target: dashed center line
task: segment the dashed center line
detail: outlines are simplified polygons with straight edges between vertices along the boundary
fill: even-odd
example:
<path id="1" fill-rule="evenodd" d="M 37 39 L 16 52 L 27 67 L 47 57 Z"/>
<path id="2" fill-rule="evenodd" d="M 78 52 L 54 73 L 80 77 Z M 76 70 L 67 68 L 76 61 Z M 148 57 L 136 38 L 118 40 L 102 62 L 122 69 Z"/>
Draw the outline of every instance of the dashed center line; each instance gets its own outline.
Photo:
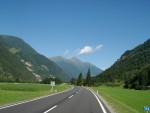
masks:
<path id="1" fill-rule="evenodd" d="M 58 106 L 56 105 L 46 111 L 42 113 L 47 113 L 56 108 Z M 68 97 L 69 99 L 73 97 L 75 95 L 70 95 L 72 96 Z M 77 91 L 76 93 L 78 93 Z"/>
<path id="2" fill-rule="evenodd" d="M 69 99 L 73 97 L 75 95 L 71 95 L 69 98 Z"/>
<path id="3" fill-rule="evenodd" d="M 57 107 L 57 105 L 54 106 L 48 110 L 43 113 L 48 113 L 49 112 Z"/>

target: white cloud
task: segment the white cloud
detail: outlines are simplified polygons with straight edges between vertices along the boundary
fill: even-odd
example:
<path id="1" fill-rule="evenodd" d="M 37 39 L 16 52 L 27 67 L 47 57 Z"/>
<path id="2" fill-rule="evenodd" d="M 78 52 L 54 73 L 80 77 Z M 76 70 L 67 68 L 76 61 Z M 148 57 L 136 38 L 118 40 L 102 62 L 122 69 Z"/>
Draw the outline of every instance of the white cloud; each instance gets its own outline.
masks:
<path id="1" fill-rule="evenodd" d="M 103 46 L 101 43 L 99 46 L 98 44 L 95 48 L 95 50 L 100 50 Z"/>
<path id="2" fill-rule="evenodd" d="M 94 47 L 90 46 L 87 46 L 89 45 L 82 47 L 84 48 L 77 48 L 77 49 L 73 51 L 67 50 L 64 51 L 63 56 L 71 57 L 75 57 L 76 55 L 76 57 L 82 55 L 92 53 L 100 50 L 103 46 L 104 45 L 100 44 Z"/>
<path id="3" fill-rule="evenodd" d="M 63 54 L 65 55 L 69 53 L 70 51 L 69 50 L 65 50 L 65 52 Z"/>
<path id="4" fill-rule="evenodd" d="M 79 56 L 80 55 L 87 54 L 98 51 L 99 50 L 104 46 L 101 44 L 99 45 L 95 46 L 97 47 L 86 46 L 79 50 L 80 49 L 76 49 L 78 50 L 76 55 Z"/>
<path id="5" fill-rule="evenodd" d="M 81 49 L 78 53 L 78 55 L 86 54 L 91 53 L 94 51 L 93 47 L 87 46 L 85 46 L 85 47 Z"/>

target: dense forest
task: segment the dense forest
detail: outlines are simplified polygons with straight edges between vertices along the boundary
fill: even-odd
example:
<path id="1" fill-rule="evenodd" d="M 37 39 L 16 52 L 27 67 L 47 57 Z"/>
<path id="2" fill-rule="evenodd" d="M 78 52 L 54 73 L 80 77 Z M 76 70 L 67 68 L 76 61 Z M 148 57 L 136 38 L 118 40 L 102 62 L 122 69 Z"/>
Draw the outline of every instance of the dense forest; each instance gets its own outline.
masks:
<path id="1" fill-rule="evenodd" d="M 137 72 L 135 76 L 129 78 L 127 76 L 124 81 L 125 83 L 124 88 L 139 89 L 149 89 L 150 87 L 150 65 L 149 65 L 145 67 L 143 67 L 138 73 Z"/>
<path id="2" fill-rule="evenodd" d="M 122 84 L 122 83 L 126 85 L 123 87 L 130 88 L 137 88 L 137 89 L 145 86 L 149 86 L 150 84 L 149 72 L 150 62 L 150 39 L 147 41 L 131 50 L 126 51 L 120 58 L 120 59 L 116 61 L 113 65 L 102 73 L 93 78 L 95 86 L 96 85 L 100 85 L 104 83 L 113 83 L 113 85 L 117 85 L 118 83 Z"/>

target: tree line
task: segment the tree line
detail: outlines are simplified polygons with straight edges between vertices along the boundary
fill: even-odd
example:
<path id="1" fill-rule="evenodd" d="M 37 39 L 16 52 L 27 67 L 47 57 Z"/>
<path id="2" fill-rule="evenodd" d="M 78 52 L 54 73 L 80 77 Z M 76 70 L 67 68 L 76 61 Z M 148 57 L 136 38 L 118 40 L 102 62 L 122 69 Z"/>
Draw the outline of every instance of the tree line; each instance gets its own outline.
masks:
<path id="1" fill-rule="evenodd" d="M 56 84 L 61 84 L 62 82 L 62 80 L 56 77 L 46 77 L 42 79 L 41 83 L 44 84 L 50 84 L 51 81 L 55 81 Z"/>
<path id="2" fill-rule="evenodd" d="M 124 88 L 137 89 L 138 90 L 145 89 L 149 89 L 150 87 L 150 65 L 148 66 L 142 68 L 144 69 L 142 69 L 133 77 L 126 77 L 124 83 L 125 83 Z"/>
<path id="3" fill-rule="evenodd" d="M 107 69 L 103 72 L 97 76 L 92 78 L 94 82 L 94 85 L 98 86 L 103 84 L 115 86 L 122 85 L 124 85 L 124 88 L 142 89 L 145 89 L 149 87 L 150 85 L 150 77 L 149 73 L 150 61 L 150 39 L 147 40 L 147 41 L 131 50 L 126 51 L 123 55 L 121 55 L 120 59 L 117 60 L 111 67 Z"/>
<path id="4" fill-rule="evenodd" d="M 79 86 L 92 86 L 93 85 L 93 81 L 91 75 L 90 69 L 89 68 L 86 76 L 86 79 L 84 79 L 82 73 L 79 74 L 77 80 L 76 78 L 72 78 L 70 81 L 71 84 Z"/>

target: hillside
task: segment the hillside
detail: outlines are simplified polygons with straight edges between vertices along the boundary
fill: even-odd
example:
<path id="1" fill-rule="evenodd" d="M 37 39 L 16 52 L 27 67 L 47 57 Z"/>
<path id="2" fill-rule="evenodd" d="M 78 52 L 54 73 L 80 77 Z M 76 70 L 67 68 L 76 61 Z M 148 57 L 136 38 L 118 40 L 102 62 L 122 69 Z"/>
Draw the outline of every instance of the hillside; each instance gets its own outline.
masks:
<path id="1" fill-rule="evenodd" d="M 98 76 L 94 78 L 96 83 L 97 84 L 107 82 L 124 81 L 133 79 L 136 76 L 144 69 L 148 67 L 149 67 L 150 63 L 150 39 L 148 40 L 142 44 L 141 44 L 133 49 L 131 50 L 126 51 L 123 55 L 121 55 L 120 59 L 113 64 L 112 66 L 102 73 L 98 75 Z M 141 76 L 143 76 L 142 74 Z"/>
<path id="2" fill-rule="evenodd" d="M 74 77 L 76 78 L 79 74 L 81 71 L 84 77 L 85 77 L 87 73 L 88 69 L 89 68 L 90 68 L 92 76 L 94 76 L 102 72 L 102 70 L 91 64 L 87 62 L 83 62 L 76 58 L 68 59 L 64 58 L 60 56 L 55 57 L 49 58 L 53 61 L 65 71 L 70 77 Z"/>
<path id="3" fill-rule="evenodd" d="M 66 73 L 52 61 L 47 58 L 44 56 L 38 53 L 29 45 L 21 39 L 17 37 L 4 35 L 0 35 L 0 44 L 7 48 L 9 52 L 10 52 L 17 57 L 28 70 L 29 71 L 35 76 L 39 79 L 40 82 L 41 78 L 50 76 L 53 77 L 57 77 L 65 81 L 69 79 Z"/>
<path id="4" fill-rule="evenodd" d="M 31 82 L 36 80 L 36 78 L 32 73 L 27 70 L 27 69 L 20 60 L 19 58 L 18 58 L 10 52 L 9 53 L 8 49 L 2 46 L 1 45 L 0 43 L 0 81 L 3 82 L 8 81 L 12 82 L 14 81 L 19 82 L 17 81 L 27 82 Z"/>

